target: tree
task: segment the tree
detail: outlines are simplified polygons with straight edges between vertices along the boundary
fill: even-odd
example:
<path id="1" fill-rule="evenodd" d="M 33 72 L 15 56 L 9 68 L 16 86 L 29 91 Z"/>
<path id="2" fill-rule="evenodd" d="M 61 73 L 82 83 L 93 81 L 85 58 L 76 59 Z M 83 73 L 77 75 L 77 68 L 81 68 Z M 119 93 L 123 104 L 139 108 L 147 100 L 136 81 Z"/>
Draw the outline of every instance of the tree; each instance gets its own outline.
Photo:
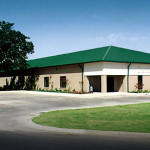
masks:
<path id="1" fill-rule="evenodd" d="M 13 29 L 14 23 L 4 22 L 6 21 L 0 21 L 0 72 L 4 71 L 5 72 L 6 72 L 18 69 L 25 69 L 28 67 L 27 62 L 28 54 L 30 54 L 34 53 L 34 46 L 32 42 L 27 40 L 31 39 L 30 38 L 26 36 L 19 31 L 17 31 Z"/>

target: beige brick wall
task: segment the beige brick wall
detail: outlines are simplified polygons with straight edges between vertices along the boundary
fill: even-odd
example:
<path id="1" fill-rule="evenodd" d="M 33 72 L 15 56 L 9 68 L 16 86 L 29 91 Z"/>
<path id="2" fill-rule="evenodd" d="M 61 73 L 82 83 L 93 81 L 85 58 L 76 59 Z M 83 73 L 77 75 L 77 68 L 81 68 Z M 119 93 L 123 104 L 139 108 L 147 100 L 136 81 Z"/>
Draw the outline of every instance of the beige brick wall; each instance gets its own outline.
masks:
<path id="1" fill-rule="evenodd" d="M 138 76 L 129 76 L 129 89 L 130 93 L 132 91 L 138 90 L 135 88 L 135 86 L 138 82 Z"/>
<path id="2" fill-rule="evenodd" d="M 127 92 L 127 76 L 124 76 L 123 81 L 123 92 Z"/>
<path id="3" fill-rule="evenodd" d="M 143 90 L 149 90 L 150 92 L 150 76 L 143 76 L 143 81 L 144 87 L 143 85 Z"/>
<path id="4" fill-rule="evenodd" d="M 82 75 L 81 68 L 77 65 L 67 65 L 69 66 L 54 67 L 40 68 L 38 71 L 39 77 L 39 81 L 37 83 L 37 88 L 46 89 L 51 89 L 55 90 L 56 88 L 59 89 L 64 90 L 66 89 L 72 91 L 75 89 L 77 91 L 81 91 L 82 89 L 81 83 L 82 81 Z M 66 76 L 67 81 L 67 87 L 65 88 L 61 88 L 60 85 L 60 76 Z M 88 91 L 88 89 L 89 85 L 88 80 L 86 76 L 85 75 L 83 79 L 84 81 L 84 85 L 83 83 L 84 91 Z M 44 77 L 49 77 L 49 88 L 45 87 L 44 86 Z"/>
<path id="5" fill-rule="evenodd" d="M 10 83 L 10 81 L 11 77 L 0 77 L 0 87 L 4 87 L 2 86 L 6 85 L 6 79 L 9 85 Z"/>
<path id="6" fill-rule="evenodd" d="M 74 88 L 77 91 L 81 91 L 82 89 L 81 83 L 82 81 L 82 73 L 81 69 L 79 65 L 66 65 L 68 66 L 51 67 L 44 68 L 40 68 L 38 69 L 37 74 L 39 75 L 39 79 L 37 83 L 37 88 L 46 89 L 51 89 L 55 90 L 55 88 L 65 90 L 63 89 L 68 89 L 71 91 L 73 91 Z M 67 81 L 68 79 L 67 87 L 65 88 L 60 88 L 60 76 L 66 76 Z M 11 77 L 0 77 L 0 86 L 2 86 L 6 85 L 6 78 L 8 81 L 9 84 L 10 82 Z M 88 91 L 89 87 L 89 82 L 86 76 L 83 77 L 84 82 L 83 85 L 84 89 L 82 90 L 87 91 Z M 44 87 L 44 77 L 49 77 L 49 88 Z"/>
<path id="7" fill-rule="evenodd" d="M 135 87 L 135 86 L 138 82 L 138 76 L 130 76 L 129 78 L 129 82 L 130 86 L 129 87 L 129 91 L 133 91 L 137 90 Z M 143 90 L 149 90 L 150 92 L 150 76 L 145 76 L 147 75 L 143 76 L 143 81 L 144 87 L 143 85 Z"/>
<path id="8" fill-rule="evenodd" d="M 39 80 L 37 83 L 37 88 L 46 89 L 44 86 L 44 77 L 48 77 L 50 78 L 49 83 L 49 87 L 48 89 L 52 89 L 55 90 L 55 88 L 60 89 L 60 76 L 66 76 L 68 83 L 66 89 L 69 89 L 71 92 L 74 88 L 77 91 L 81 91 L 82 85 L 81 87 L 82 75 L 81 68 L 77 65 L 67 65 L 65 66 L 54 67 L 40 68 L 38 69 L 37 73 L 39 76 Z M 114 76 L 115 78 L 115 90 L 121 92 L 126 92 L 127 90 L 127 76 Z M 129 91 L 134 91 L 136 90 L 135 85 L 137 84 L 138 80 L 138 76 L 130 76 L 129 79 Z M 143 90 L 150 90 L 150 76 L 143 76 L 143 81 L 144 87 L 143 85 Z M 85 76 L 84 77 L 84 81 L 83 88 L 84 86 L 84 91 L 89 91 L 89 77 Z M 10 82 L 11 77 L 0 77 L 0 86 L 2 86 L 6 85 L 6 78 L 9 84 Z M 98 82 L 97 84 L 99 85 L 100 83 Z M 61 89 L 64 90 L 64 89 L 65 88 Z M 100 76 L 99 77 L 100 79 Z"/>

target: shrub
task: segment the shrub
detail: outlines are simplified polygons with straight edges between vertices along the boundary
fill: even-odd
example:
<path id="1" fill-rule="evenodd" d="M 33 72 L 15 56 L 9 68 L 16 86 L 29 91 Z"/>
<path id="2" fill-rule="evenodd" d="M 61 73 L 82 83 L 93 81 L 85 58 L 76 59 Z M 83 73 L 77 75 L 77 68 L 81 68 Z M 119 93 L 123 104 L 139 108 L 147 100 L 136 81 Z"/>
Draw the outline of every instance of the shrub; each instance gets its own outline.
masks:
<path id="1" fill-rule="evenodd" d="M 62 92 L 69 93 L 70 93 L 70 90 L 68 89 L 66 89 Z"/>
<path id="2" fill-rule="evenodd" d="M 150 91 L 146 90 L 142 91 L 133 91 L 130 93 L 150 93 Z"/>
<path id="3" fill-rule="evenodd" d="M 144 84 L 140 83 L 136 83 L 135 87 L 138 91 L 142 91 Z"/>
<path id="4" fill-rule="evenodd" d="M 3 87 L 0 87 L 0 91 L 4 90 L 3 89 Z"/>

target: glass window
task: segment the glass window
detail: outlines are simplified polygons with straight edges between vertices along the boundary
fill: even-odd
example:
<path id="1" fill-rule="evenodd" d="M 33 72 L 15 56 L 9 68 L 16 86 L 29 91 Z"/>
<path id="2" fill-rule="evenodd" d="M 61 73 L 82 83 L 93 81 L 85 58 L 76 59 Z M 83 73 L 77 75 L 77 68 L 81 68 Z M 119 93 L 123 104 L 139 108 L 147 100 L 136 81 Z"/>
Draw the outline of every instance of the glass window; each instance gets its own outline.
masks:
<path id="1" fill-rule="evenodd" d="M 143 80 L 142 76 L 138 76 L 138 89 L 143 89 Z"/>
<path id="2" fill-rule="evenodd" d="M 44 77 L 44 87 L 49 87 L 49 77 Z"/>
<path id="3" fill-rule="evenodd" d="M 61 76 L 60 79 L 60 87 L 62 88 L 66 88 L 66 76 Z"/>

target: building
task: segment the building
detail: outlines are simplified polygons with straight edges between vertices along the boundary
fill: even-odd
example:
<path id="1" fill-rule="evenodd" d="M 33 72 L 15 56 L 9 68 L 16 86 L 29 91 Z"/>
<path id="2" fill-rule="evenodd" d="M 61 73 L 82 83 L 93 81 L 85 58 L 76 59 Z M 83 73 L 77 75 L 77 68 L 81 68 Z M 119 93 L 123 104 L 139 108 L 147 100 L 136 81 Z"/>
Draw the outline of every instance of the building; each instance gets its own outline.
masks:
<path id="1" fill-rule="evenodd" d="M 133 50 L 112 46 L 103 47 L 87 50 L 70 53 L 54 56 L 36 59 L 28 61 L 29 67 L 30 70 L 34 69 L 34 74 L 38 76 L 38 80 L 37 80 L 35 88 L 47 89 L 54 90 L 56 89 L 61 90 L 65 90 L 74 91 L 72 90 L 81 91 L 89 91 L 89 86 L 91 83 L 95 92 L 125 92 L 139 90 L 150 90 L 150 54 Z M 0 77 L 0 86 L 6 85 L 6 82 L 11 83 L 12 75 L 6 77 L 4 75 Z"/>

